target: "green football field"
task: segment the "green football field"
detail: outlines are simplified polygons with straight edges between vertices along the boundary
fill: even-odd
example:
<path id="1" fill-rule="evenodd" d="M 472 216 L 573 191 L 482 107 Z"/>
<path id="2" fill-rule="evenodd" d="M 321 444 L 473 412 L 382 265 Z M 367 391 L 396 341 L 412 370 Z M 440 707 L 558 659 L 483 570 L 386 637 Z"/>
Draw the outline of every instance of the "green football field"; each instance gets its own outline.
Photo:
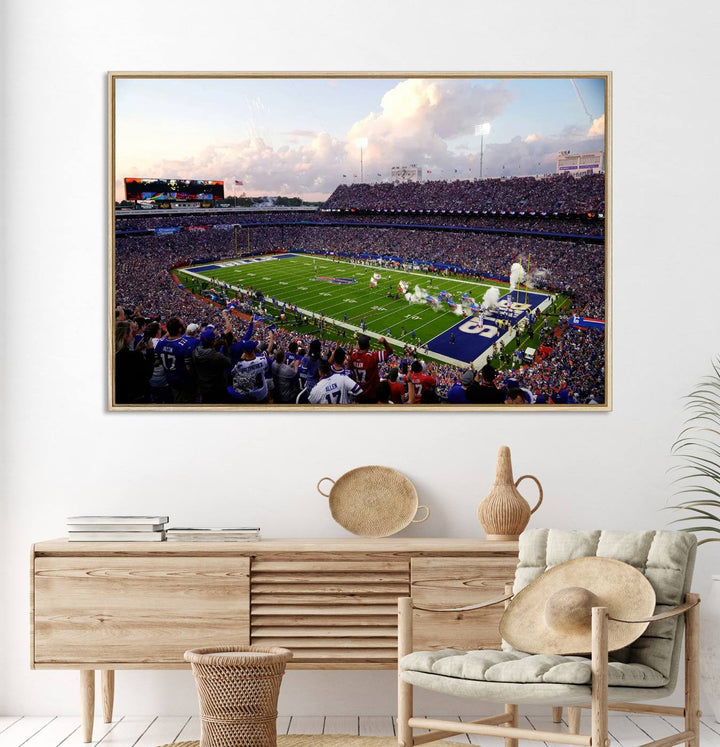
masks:
<path id="1" fill-rule="evenodd" d="M 425 302 L 409 303 L 397 290 L 400 280 L 410 283 L 409 292 L 424 297 L 446 290 L 458 303 L 462 294 L 468 294 L 480 304 L 491 283 L 451 278 L 419 271 L 371 267 L 340 260 L 304 255 L 276 255 L 267 257 L 219 262 L 211 269 L 206 266 L 189 267 L 179 271 L 179 277 L 189 288 L 200 289 L 207 278 L 218 280 L 238 291 L 252 288 L 263 293 L 268 305 L 274 297 L 276 306 L 296 306 L 306 314 L 323 315 L 327 321 L 359 331 L 364 321 L 367 331 L 410 344 L 425 343 L 457 324 L 462 318 L 461 314 L 455 313 L 444 303 L 434 308 Z M 374 272 L 381 275 L 376 288 L 369 287 Z M 506 285 L 497 284 L 501 298 L 510 288 Z"/>

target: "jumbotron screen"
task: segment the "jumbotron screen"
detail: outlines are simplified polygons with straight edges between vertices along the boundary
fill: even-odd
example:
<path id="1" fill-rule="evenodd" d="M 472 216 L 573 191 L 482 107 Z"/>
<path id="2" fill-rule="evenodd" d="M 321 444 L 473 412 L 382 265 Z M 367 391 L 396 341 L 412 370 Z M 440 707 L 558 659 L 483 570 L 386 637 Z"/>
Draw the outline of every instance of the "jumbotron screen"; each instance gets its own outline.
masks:
<path id="1" fill-rule="evenodd" d="M 157 179 L 125 178 L 126 200 L 197 200 L 224 199 L 224 181 L 170 179 Z"/>

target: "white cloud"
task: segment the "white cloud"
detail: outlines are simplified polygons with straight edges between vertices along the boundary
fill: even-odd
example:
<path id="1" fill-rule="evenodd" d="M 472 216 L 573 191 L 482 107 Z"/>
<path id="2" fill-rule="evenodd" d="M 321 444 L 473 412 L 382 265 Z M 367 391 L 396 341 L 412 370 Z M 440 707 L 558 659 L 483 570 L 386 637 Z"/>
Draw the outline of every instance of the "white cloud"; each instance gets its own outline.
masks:
<path id="1" fill-rule="evenodd" d="M 353 125 L 348 134 L 347 154 L 349 159 L 358 159 L 358 148 L 353 145 L 360 136 L 368 138 L 367 161 L 387 172 L 392 165 L 422 164 L 436 169 L 442 167 L 449 169 L 457 164 L 459 157 L 457 152 L 451 150 L 447 141 L 456 137 L 472 135 L 476 124 L 496 118 L 511 99 L 511 95 L 503 84 L 483 85 L 464 79 L 411 79 L 402 82 L 385 94 L 381 102 L 381 112 L 372 113 Z M 463 153 L 462 162 L 467 160 Z"/>
<path id="2" fill-rule="evenodd" d="M 253 137 L 231 144 L 207 147 L 196 155 L 184 160 L 163 160 L 152 165 L 149 173 L 180 175 L 186 178 L 205 179 L 221 179 L 225 181 L 227 195 L 233 194 L 234 179 L 244 182 L 242 189 L 249 195 L 282 193 L 292 195 L 330 194 L 340 180 L 340 170 L 344 155 L 345 143 L 334 138 L 327 133 L 307 134 L 307 140 L 301 144 L 287 145 L 275 148 L 262 137 Z"/>
<path id="3" fill-rule="evenodd" d="M 557 135 L 546 135 L 542 133 L 534 133 L 524 138 L 517 136 L 508 143 L 492 143 L 485 148 L 484 159 L 484 176 L 511 176 L 555 173 L 557 155 L 560 150 L 570 150 L 575 153 L 592 152 L 604 149 L 603 137 L 590 136 L 574 127 L 569 127 Z"/>
<path id="4" fill-rule="evenodd" d="M 605 113 L 599 117 L 595 119 L 587 134 L 587 138 L 594 137 L 603 137 L 605 133 Z"/>
<path id="5" fill-rule="evenodd" d="M 391 166 L 415 164 L 432 172 L 432 178 L 454 179 L 479 176 L 479 156 L 468 148 L 468 138 L 474 138 L 475 125 L 496 120 L 511 101 L 512 95 L 503 82 L 493 83 L 454 78 L 449 79 L 411 79 L 400 82 L 383 96 L 378 110 L 355 122 L 343 138 L 324 132 L 295 129 L 273 134 L 282 145 L 273 145 L 273 135 L 265 124 L 263 103 L 255 99 L 248 102 L 254 113 L 255 126 L 248 128 L 246 137 L 236 142 L 210 145 L 186 159 L 162 160 L 145 164 L 143 175 L 163 175 L 201 179 L 225 179 L 228 195 L 233 194 L 234 179 L 243 180 L 242 190 L 250 195 L 273 194 L 302 195 L 309 199 L 323 199 L 341 182 L 352 183 L 360 180 L 360 138 L 368 139 L 363 148 L 364 181 L 376 181 L 378 172 L 388 180 Z M 571 125 L 555 136 L 537 132 L 502 143 L 486 138 L 483 165 L 484 177 L 554 172 L 557 152 L 565 148 L 577 152 L 602 149 L 605 122 L 603 116 L 596 119 L 589 131 Z"/>

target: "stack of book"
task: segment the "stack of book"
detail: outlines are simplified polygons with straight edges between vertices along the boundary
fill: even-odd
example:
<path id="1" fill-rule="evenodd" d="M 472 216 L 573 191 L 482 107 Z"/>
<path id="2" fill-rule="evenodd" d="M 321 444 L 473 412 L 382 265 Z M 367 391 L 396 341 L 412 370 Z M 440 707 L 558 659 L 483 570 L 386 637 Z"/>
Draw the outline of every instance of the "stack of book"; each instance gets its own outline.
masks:
<path id="1" fill-rule="evenodd" d="M 259 527 L 239 527 L 217 528 L 187 527 L 171 527 L 166 530 L 167 541 L 251 541 L 260 539 L 260 531 Z"/>
<path id="2" fill-rule="evenodd" d="M 67 518 L 68 537 L 70 541 L 120 541 L 124 542 L 133 541 L 162 541 L 166 539 L 165 525 L 169 520 L 168 516 L 72 516 Z"/>

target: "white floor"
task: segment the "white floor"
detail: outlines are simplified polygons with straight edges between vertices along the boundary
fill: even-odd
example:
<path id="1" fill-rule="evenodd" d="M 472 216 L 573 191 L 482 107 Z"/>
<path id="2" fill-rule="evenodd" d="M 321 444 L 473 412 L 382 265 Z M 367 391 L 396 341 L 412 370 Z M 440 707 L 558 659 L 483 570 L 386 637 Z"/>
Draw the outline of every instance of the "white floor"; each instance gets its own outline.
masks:
<path id="1" fill-rule="evenodd" d="M 93 744 L 105 747 L 155 747 L 176 741 L 199 739 L 200 727 L 198 716 L 157 717 L 153 716 L 127 716 L 115 718 L 112 724 L 104 724 L 101 717 L 95 720 Z M 78 717 L 16 717 L 2 716 L 0 720 L 0 747 L 79 747 L 83 745 Z M 394 717 L 332 716 L 280 716 L 277 721 L 279 734 L 350 734 L 368 736 L 395 736 Z M 682 721 L 678 718 L 640 715 L 611 715 L 608 722 L 613 747 L 639 747 L 650 740 L 659 739 L 682 730 Z M 700 747 L 720 747 L 720 725 L 710 715 L 702 718 Z M 554 724 L 549 716 L 522 716 L 519 725 L 547 730 L 566 730 L 566 723 Z M 503 747 L 503 739 L 457 736 L 452 741 L 489 747 Z M 581 731 L 587 733 L 589 724 L 584 712 Z M 457 718 L 443 715 L 439 718 Z M 551 743 L 549 747 L 562 747 Z M 526 745 L 542 743 L 522 743 Z"/>

